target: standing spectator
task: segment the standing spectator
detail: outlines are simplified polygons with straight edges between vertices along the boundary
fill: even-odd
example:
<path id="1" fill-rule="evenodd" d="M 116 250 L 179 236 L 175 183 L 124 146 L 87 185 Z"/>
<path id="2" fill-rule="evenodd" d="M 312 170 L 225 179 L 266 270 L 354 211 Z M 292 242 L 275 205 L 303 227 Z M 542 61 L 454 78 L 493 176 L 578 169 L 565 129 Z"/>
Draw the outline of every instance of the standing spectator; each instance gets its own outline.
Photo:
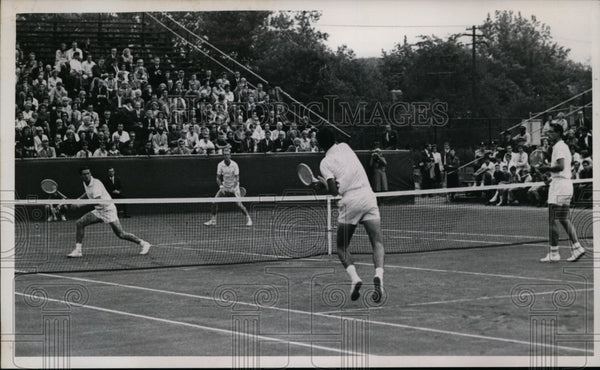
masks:
<path id="1" fill-rule="evenodd" d="M 460 166 L 460 159 L 457 157 L 454 149 L 450 149 L 449 153 L 446 158 L 446 163 L 444 167 L 446 174 L 446 184 L 447 188 L 454 188 L 459 186 L 459 178 L 458 169 Z M 451 194 L 451 201 L 453 198 L 455 194 Z"/>
<path id="2" fill-rule="evenodd" d="M 385 131 L 382 136 L 382 145 L 384 149 L 388 150 L 392 150 L 397 149 L 398 141 L 398 133 L 394 130 L 392 130 L 391 124 L 390 126 L 389 124 L 385 126 Z"/>
<path id="3" fill-rule="evenodd" d="M 431 189 L 433 180 L 433 157 L 431 151 L 431 144 L 425 144 L 424 149 L 420 152 L 419 167 L 421 174 L 421 185 L 422 189 Z"/>
<path id="4" fill-rule="evenodd" d="M 105 187 L 113 199 L 120 199 L 124 198 L 122 190 L 122 184 L 121 179 L 117 176 L 115 171 L 113 167 L 108 168 L 108 176 L 104 182 Z M 130 217 L 127 212 L 126 204 L 116 204 L 117 210 L 121 217 L 126 218 Z"/>
<path id="5" fill-rule="evenodd" d="M 85 83 L 84 86 L 88 87 L 91 83 L 93 76 L 93 69 L 96 65 L 96 64 L 92 59 L 92 55 L 88 54 L 85 61 L 82 62 L 82 68 L 83 72 L 82 77 Z"/>
<path id="6" fill-rule="evenodd" d="M 375 149 L 372 151 L 370 159 L 370 166 L 373 170 L 373 178 L 374 190 L 375 192 L 388 191 L 388 185 L 386 171 L 387 162 L 384 157 L 384 156 L 379 147 L 379 142 L 375 142 Z"/>
<path id="7" fill-rule="evenodd" d="M 71 89 L 75 91 L 79 91 L 82 85 L 83 68 L 81 61 L 81 53 L 75 52 L 69 62 L 71 83 L 70 84 Z"/>
<path id="8" fill-rule="evenodd" d="M 154 57 L 153 64 L 148 67 L 148 80 L 153 89 L 156 90 L 158 89 L 159 85 L 165 81 L 164 73 L 160 65 L 160 58 Z"/>
<path id="9" fill-rule="evenodd" d="M 61 43 L 60 48 L 56 50 L 55 55 L 55 70 L 59 71 L 65 66 L 68 61 L 67 54 L 67 47 L 66 43 Z"/>
<path id="10" fill-rule="evenodd" d="M 444 171 L 444 168 L 442 162 L 442 155 L 438 152 L 436 143 L 431 146 L 431 153 L 433 161 L 434 179 L 434 187 L 440 187 L 442 182 L 442 178 L 441 176 Z"/>

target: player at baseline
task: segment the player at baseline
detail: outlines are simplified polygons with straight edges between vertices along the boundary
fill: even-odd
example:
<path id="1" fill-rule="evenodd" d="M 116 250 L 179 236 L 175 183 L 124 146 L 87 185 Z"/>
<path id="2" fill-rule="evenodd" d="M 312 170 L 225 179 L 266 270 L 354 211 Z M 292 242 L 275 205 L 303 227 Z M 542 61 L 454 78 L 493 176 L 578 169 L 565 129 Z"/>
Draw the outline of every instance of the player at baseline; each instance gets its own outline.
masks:
<path id="1" fill-rule="evenodd" d="M 148 254 L 151 244 L 141 239 L 135 235 L 124 231 L 118 217 L 116 206 L 112 203 L 101 203 L 95 205 L 95 209 L 85 214 L 76 221 L 76 245 L 74 250 L 66 256 L 73 258 L 83 257 L 82 248 L 85 227 L 100 222 L 108 223 L 117 237 L 121 239 L 130 241 L 141 246 L 140 254 L 144 255 Z M 100 180 L 93 178 L 89 167 L 82 167 L 79 171 L 85 191 L 85 193 L 77 199 L 87 198 L 92 199 L 111 200 L 111 197 Z M 77 207 L 75 204 L 71 207 Z"/>
<path id="2" fill-rule="evenodd" d="M 350 241 L 358 223 L 362 223 L 365 228 L 372 246 L 375 275 L 373 280 L 375 288 L 374 301 L 379 302 L 382 297 L 384 262 L 384 250 L 380 219 L 380 214 L 376 197 L 371 187 L 365 171 L 360 161 L 347 143 L 336 143 L 333 131 L 326 127 L 320 129 L 317 135 L 318 144 L 326 151 L 325 157 L 320 164 L 320 172 L 327 183 L 328 192 L 334 196 L 341 195 L 342 197 L 338 204 L 339 211 L 337 233 L 337 253 L 340 260 L 351 279 L 351 300 L 357 300 L 360 296 L 362 281 L 357 272 L 349 248 Z M 325 186 L 320 183 L 315 183 L 316 189 Z"/>
<path id="3" fill-rule="evenodd" d="M 586 252 L 579 242 L 576 231 L 569 218 L 570 205 L 573 194 L 573 185 L 571 179 L 571 163 L 572 159 L 569 147 L 562 139 L 563 135 L 563 127 L 559 124 L 553 124 L 548 132 L 550 136 L 551 140 L 555 142 L 553 146 L 550 166 L 541 166 L 537 169 L 542 172 L 551 172 L 551 180 L 548 193 L 549 218 L 550 250 L 548 254 L 539 261 L 544 262 L 556 262 L 560 260 L 559 248 L 558 244 L 559 240 L 559 222 L 567 233 L 572 244 L 571 249 L 572 254 L 566 261 L 573 262 L 580 258 Z"/>
<path id="4" fill-rule="evenodd" d="M 239 184 L 239 168 L 236 162 L 231 159 L 231 149 L 224 149 L 223 152 L 224 159 L 217 164 L 217 177 L 216 179 L 219 189 L 215 196 L 216 198 L 221 197 L 234 196 L 239 199 L 241 196 Z M 217 217 L 218 205 L 213 202 L 211 209 L 212 218 L 203 224 L 207 226 L 213 226 L 217 224 Z M 246 226 L 252 226 L 253 224 L 252 220 L 245 206 L 240 202 L 235 202 L 247 219 Z"/>

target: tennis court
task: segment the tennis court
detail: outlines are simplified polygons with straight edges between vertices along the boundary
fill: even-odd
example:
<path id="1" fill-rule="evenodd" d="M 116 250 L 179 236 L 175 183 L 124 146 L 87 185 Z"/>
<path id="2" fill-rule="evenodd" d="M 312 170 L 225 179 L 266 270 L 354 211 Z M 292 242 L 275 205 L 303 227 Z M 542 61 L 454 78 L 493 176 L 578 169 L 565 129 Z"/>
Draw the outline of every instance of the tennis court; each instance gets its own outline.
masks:
<path id="1" fill-rule="evenodd" d="M 572 209 L 572 219 L 588 252 L 576 263 L 541 264 L 537 261 L 547 252 L 547 209 L 528 206 L 488 207 L 476 202 L 448 202 L 445 196 L 420 196 L 381 204 L 386 252 L 385 299 L 377 305 L 371 299 L 373 270 L 368 239 L 360 227 L 352 242 L 359 273 L 365 282 L 360 300 L 353 302 L 348 298 L 349 281 L 335 254 L 327 255 L 327 206 L 322 202 L 310 201 L 248 204 L 255 225 L 246 228 L 244 216 L 232 207 L 222 206 L 217 227 L 202 226 L 209 217 L 208 204 L 164 205 L 130 206 L 133 218 L 120 220 L 125 228 L 154 243 L 149 255 L 138 256 L 139 247 L 117 239 L 105 224 L 87 228 L 83 259 L 68 259 L 64 256 L 73 248 L 74 221 L 50 223 L 38 221 L 17 228 L 17 235 L 28 235 L 21 244 L 25 263 L 16 263 L 23 273 L 15 278 L 17 356 L 42 356 L 45 342 L 25 339 L 43 331 L 43 318 L 54 312 L 67 312 L 70 356 L 235 356 L 249 356 L 260 366 L 259 356 L 338 356 L 348 366 L 371 366 L 376 356 L 491 356 L 529 356 L 532 352 L 532 333 L 545 331 L 539 325 L 540 315 L 553 320 L 553 342 L 542 341 L 534 348 L 551 349 L 559 356 L 585 356 L 594 353 L 590 333 L 593 326 L 592 210 L 581 206 Z M 570 254 L 566 235 L 561 231 L 561 253 L 564 259 Z"/>

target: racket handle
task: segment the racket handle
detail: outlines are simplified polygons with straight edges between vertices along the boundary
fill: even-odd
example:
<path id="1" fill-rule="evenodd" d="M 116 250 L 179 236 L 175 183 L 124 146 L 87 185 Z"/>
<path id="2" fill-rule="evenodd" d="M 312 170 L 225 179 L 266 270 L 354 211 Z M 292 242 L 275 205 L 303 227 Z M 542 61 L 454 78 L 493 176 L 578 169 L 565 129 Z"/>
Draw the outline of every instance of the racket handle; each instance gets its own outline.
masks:
<path id="1" fill-rule="evenodd" d="M 66 199 L 68 198 L 64 195 L 64 194 L 57 190 L 56 192 L 61 198 Z"/>

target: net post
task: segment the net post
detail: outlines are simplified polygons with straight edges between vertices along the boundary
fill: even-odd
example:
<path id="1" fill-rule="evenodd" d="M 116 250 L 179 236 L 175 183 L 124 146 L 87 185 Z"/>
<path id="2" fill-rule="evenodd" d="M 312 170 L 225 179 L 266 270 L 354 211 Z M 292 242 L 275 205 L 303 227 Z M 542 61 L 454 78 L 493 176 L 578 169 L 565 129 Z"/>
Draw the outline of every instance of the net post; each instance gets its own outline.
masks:
<path id="1" fill-rule="evenodd" d="M 332 236 L 331 207 L 331 198 L 329 195 L 326 199 L 327 209 L 327 235 L 328 251 L 328 255 L 332 255 Z"/>

